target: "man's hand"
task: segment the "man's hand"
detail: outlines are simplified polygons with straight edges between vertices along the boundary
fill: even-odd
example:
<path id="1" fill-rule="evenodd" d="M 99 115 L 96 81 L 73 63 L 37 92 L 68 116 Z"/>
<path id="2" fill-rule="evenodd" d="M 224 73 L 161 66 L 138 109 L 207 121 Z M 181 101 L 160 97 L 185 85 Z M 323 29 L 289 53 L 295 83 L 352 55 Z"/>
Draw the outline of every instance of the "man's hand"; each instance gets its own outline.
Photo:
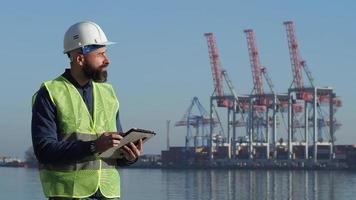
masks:
<path id="1" fill-rule="evenodd" d="M 117 146 L 120 144 L 120 141 L 122 138 L 123 137 L 116 132 L 105 132 L 107 133 L 103 133 L 95 142 L 96 151 L 99 153 L 101 153 L 112 147 Z"/>
<path id="2" fill-rule="evenodd" d="M 124 156 L 128 161 L 135 161 L 143 152 L 143 143 L 141 138 L 137 143 L 136 146 L 134 143 L 130 142 L 130 143 L 126 145 L 121 148 L 123 150 Z"/>

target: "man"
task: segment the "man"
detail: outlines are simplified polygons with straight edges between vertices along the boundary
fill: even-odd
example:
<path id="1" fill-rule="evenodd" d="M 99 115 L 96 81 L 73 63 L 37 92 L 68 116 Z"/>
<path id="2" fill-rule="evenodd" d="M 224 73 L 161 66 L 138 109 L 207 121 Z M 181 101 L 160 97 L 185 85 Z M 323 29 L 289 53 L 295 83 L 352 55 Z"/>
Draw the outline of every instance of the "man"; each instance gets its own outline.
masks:
<path id="1" fill-rule="evenodd" d="M 123 157 L 119 159 L 115 158 L 101 158 L 100 153 L 119 144 L 122 138 L 119 134 L 122 130 L 119 118 L 119 102 L 111 85 L 105 83 L 107 79 L 107 68 L 110 62 L 106 53 L 106 46 L 114 43 L 108 41 L 106 35 L 98 25 L 89 21 L 73 24 L 64 35 L 64 52 L 70 58 L 70 69 L 66 69 L 64 73 L 54 80 L 45 82 L 33 98 L 32 125 L 32 139 L 34 150 L 40 164 L 40 177 L 44 193 L 50 200 L 65 199 L 118 199 L 120 195 L 120 178 L 117 167 L 134 163 L 142 153 L 143 149 L 142 139 L 136 144 L 131 143 L 122 147 Z"/>

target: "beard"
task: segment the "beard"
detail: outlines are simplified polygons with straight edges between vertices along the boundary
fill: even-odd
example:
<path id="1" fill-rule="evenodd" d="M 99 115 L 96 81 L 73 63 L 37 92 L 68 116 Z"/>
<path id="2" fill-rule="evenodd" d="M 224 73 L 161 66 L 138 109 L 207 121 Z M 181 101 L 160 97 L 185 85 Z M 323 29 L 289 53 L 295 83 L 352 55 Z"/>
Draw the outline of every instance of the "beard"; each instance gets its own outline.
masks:
<path id="1" fill-rule="evenodd" d="M 102 65 L 98 68 L 95 68 L 94 66 L 87 62 L 84 63 L 83 71 L 86 78 L 91 79 L 95 82 L 102 83 L 106 82 L 108 74 L 106 70 L 102 70 L 108 66 L 109 65 Z"/>

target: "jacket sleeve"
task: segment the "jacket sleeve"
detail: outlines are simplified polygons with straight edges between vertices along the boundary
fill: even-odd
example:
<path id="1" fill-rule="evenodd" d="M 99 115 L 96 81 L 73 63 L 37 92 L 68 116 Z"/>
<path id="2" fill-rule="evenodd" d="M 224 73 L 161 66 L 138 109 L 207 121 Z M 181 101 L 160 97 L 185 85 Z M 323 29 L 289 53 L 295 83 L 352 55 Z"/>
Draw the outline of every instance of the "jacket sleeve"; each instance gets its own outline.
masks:
<path id="1" fill-rule="evenodd" d="M 134 164 L 136 161 L 137 163 L 138 157 L 137 159 L 133 161 L 129 161 L 123 157 L 124 158 L 118 159 L 117 160 L 117 165 L 120 166 L 128 166 Z M 119 111 L 118 112 L 116 117 L 117 123 L 117 131 L 120 133 L 124 132 L 123 131 L 120 120 Z"/>
<path id="2" fill-rule="evenodd" d="M 49 164 L 62 163 L 68 163 L 80 160 L 92 154 L 90 150 L 90 142 L 78 141 L 59 141 L 57 133 L 58 131 L 58 126 L 56 118 L 56 107 L 52 102 L 49 96 L 47 89 L 43 86 L 38 92 L 34 100 L 32 111 L 32 120 L 31 125 L 32 141 L 35 154 L 39 162 L 44 164 L 51 163 Z"/>
<path id="3" fill-rule="evenodd" d="M 123 131 L 122 126 L 120 121 L 119 110 L 116 115 L 116 120 L 117 132 L 122 133 Z"/>

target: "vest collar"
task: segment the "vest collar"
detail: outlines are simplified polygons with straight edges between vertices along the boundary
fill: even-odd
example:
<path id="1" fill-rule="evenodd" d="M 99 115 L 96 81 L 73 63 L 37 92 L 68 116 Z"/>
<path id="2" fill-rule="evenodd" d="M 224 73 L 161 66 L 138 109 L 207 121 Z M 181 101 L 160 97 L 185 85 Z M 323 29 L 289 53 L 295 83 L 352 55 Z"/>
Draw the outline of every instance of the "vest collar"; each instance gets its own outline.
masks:
<path id="1" fill-rule="evenodd" d="M 82 89 L 87 89 L 92 87 L 92 80 L 89 80 L 89 81 L 86 85 L 82 86 L 77 82 L 71 74 L 70 71 L 69 67 L 68 69 L 66 69 L 64 73 L 61 75 L 77 88 Z"/>

